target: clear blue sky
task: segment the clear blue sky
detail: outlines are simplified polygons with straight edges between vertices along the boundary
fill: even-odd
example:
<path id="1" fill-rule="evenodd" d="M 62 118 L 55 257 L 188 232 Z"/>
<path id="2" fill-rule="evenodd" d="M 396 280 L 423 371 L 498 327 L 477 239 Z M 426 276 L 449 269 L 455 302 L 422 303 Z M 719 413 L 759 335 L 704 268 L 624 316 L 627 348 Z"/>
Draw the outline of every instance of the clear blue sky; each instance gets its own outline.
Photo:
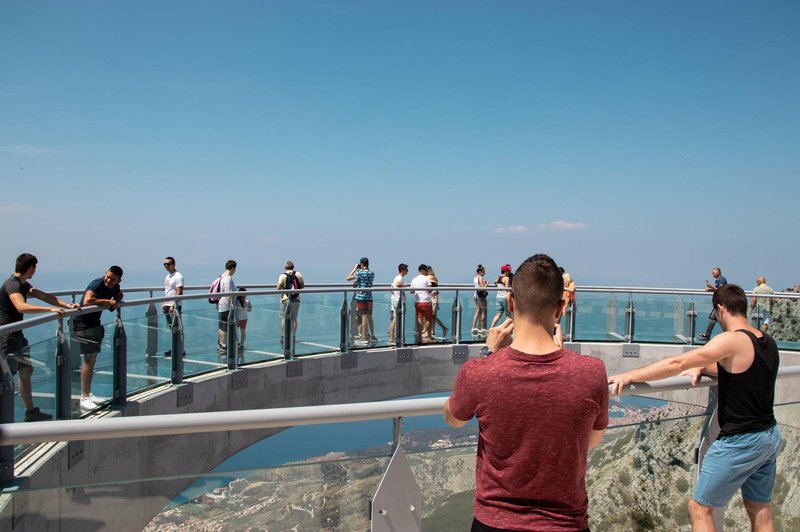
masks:
<path id="1" fill-rule="evenodd" d="M 582 283 L 701 287 L 714 264 L 731 280 L 750 288 L 761 273 L 776 290 L 800 282 L 800 251 L 795 234 L 800 222 L 800 4 L 796 1 L 753 2 L 623 1 L 388 2 L 384 1 L 5 1 L 0 4 L 0 222 L 3 226 L 0 262 L 10 273 L 17 253 L 30 250 L 41 258 L 37 285 L 46 288 L 48 273 L 101 272 L 113 262 L 133 271 L 161 272 L 161 258 L 173 254 L 184 272 L 218 273 L 227 258 L 239 260 L 242 281 L 272 281 L 290 256 L 310 280 L 341 280 L 361 255 L 371 257 L 378 281 L 389 282 L 398 262 L 434 264 L 443 280 L 468 281 L 479 261 L 493 274 L 505 262 L 515 264 L 534 252 L 548 252 Z"/>

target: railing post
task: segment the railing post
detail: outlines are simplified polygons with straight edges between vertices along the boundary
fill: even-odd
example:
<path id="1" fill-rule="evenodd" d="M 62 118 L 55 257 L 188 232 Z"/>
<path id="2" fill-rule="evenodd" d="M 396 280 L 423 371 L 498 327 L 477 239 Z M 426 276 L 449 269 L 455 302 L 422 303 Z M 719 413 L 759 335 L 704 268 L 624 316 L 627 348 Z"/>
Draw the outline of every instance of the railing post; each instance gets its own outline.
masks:
<path id="1" fill-rule="evenodd" d="M 396 349 L 405 346 L 404 336 L 405 328 L 405 293 L 401 292 L 401 296 L 395 310 L 394 336 Z"/>
<path id="2" fill-rule="evenodd" d="M 626 308 L 626 318 L 625 343 L 631 343 L 634 341 L 635 327 L 635 308 L 633 303 L 632 296 L 629 299 L 628 304 Z"/>
<path id="3" fill-rule="evenodd" d="M 282 333 L 284 341 L 283 342 L 283 352 L 285 360 L 290 360 L 294 354 L 294 345 L 295 341 L 293 331 L 292 308 L 293 303 L 290 297 L 286 300 L 284 307 L 283 324 L 283 329 Z"/>
<path id="4" fill-rule="evenodd" d="M 10 369 L 4 356 L 0 356 L 0 423 L 6 424 L 10 424 L 14 423 L 14 386 Z M 14 478 L 15 457 L 13 444 L 12 445 L 0 446 L 0 486 L 7 486 L 13 482 Z"/>
<path id="5" fill-rule="evenodd" d="M 607 335 L 611 338 L 623 339 L 616 331 L 617 329 L 617 301 L 615 295 L 612 294 L 609 298 L 607 306 L 607 314 L 606 321 Z"/>
<path id="6" fill-rule="evenodd" d="M 574 342 L 575 311 L 574 306 L 574 296 L 573 296 L 567 306 L 566 313 L 566 317 L 565 322 L 567 326 L 567 330 L 565 336 L 565 342 Z"/>
<path id="7" fill-rule="evenodd" d="M 228 315 L 227 328 L 226 352 L 227 356 L 227 367 L 229 370 L 233 370 L 237 369 L 237 363 L 238 347 L 236 329 L 236 316 L 234 298 L 235 296 L 231 296 L 231 303 Z"/>
<path id="8" fill-rule="evenodd" d="M 183 380 L 184 368 L 184 338 L 182 320 L 180 305 L 173 305 L 171 328 L 171 381 L 173 385 L 181 384 Z"/>
<path id="9" fill-rule="evenodd" d="M 391 451 L 392 455 L 399 447 L 401 442 L 402 434 L 402 425 L 403 427 L 402 417 L 394 417 L 393 420 L 393 437 Z"/>
<path id="10" fill-rule="evenodd" d="M 71 383 L 72 375 L 71 354 L 68 342 L 63 332 L 63 318 L 58 318 L 57 342 L 56 359 L 56 391 L 55 395 L 56 415 L 56 419 L 70 419 L 72 407 L 71 398 Z"/>
<path id="11" fill-rule="evenodd" d="M 345 291 L 342 305 L 340 311 L 340 352 L 344 353 L 349 350 L 349 334 L 348 330 L 349 324 L 349 307 L 347 299 L 347 291 Z"/>
<path id="12" fill-rule="evenodd" d="M 753 308 L 753 310 L 750 316 L 751 318 L 751 323 L 754 328 L 759 329 L 761 328 L 763 319 L 763 315 L 761 311 L 761 306 L 757 299 L 756 305 Z"/>
<path id="13" fill-rule="evenodd" d="M 113 389 L 112 406 L 118 408 L 124 406 L 127 400 L 127 338 L 123 323 L 121 316 L 121 308 L 117 306 L 116 321 L 113 342 Z"/>
<path id="14" fill-rule="evenodd" d="M 154 304 L 150 303 L 147 308 L 145 315 L 147 324 L 147 338 L 146 357 L 155 357 L 158 353 L 158 313 Z"/>
<path id="15" fill-rule="evenodd" d="M 689 328 L 688 341 L 688 345 L 694 345 L 695 341 L 696 331 L 696 319 L 698 314 L 695 308 L 695 303 L 692 299 L 689 304 L 688 309 L 686 315 L 688 322 Z"/>
<path id="16" fill-rule="evenodd" d="M 458 290 L 455 290 L 455 300 L 452 309 L 452 320 L 451 324 L 452 336 L 451 336 L 453 344 L 459 344 L 460 340 L 461 320 L 463 308 L 460 302 Z"/>

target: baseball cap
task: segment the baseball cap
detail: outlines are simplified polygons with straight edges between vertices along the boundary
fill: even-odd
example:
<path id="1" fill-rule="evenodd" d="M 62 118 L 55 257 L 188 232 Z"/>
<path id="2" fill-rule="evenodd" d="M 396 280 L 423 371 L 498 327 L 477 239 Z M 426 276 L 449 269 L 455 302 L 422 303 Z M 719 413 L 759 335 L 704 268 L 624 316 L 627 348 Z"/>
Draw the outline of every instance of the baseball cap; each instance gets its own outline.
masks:
<path id="1" fill-rule="evenodd" d="M 504 264 L 500 269 L 501 272 L 511 272 L 512 270 L 511 266 L 508 264 Z"/>
<path id="2" fill-rule="evenodd" d="M 359 262 L 361 264 L 368 265 L 369 263 L 369 259 L 366 257 L 362 257 Z"/>

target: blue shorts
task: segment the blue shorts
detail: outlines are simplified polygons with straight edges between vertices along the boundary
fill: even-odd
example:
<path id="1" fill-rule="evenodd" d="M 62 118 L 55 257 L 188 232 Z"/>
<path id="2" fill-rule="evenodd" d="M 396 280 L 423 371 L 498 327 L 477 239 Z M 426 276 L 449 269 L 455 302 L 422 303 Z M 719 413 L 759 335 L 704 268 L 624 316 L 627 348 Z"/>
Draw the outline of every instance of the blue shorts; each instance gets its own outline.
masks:
<path id="1" fill-rule="evenodd" d="M 502 316 L 504 314 L 509 317 L 513 317 L 510 312 L 509 313 L 507 300 L 504 296 L 503 298 L 497 298 L 496 301 L 495 309 L 498 314 Z"/>
<path id="2" fill-rule="evenodd" d="M 700 475 L 694 490 L 693 499 L 704 506 L 720 508 L 725 506 L 740 487 L 743 500 L 766 505 L 771 502 L 776 475 L 776 459 L 781 446 L 781 436 L 777 425 L 764 431 L 726 436 L 714 441 L 708 450 L 702 463 Z"/>

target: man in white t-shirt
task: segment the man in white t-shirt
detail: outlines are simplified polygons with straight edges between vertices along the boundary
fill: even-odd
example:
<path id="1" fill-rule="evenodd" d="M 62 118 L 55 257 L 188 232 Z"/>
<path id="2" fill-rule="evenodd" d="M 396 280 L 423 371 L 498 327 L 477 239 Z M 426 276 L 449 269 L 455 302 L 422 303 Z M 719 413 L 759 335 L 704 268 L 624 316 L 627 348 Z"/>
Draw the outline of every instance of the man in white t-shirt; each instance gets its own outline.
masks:
<path id="1" fill-rule="evenodd" d="M 430 329 L 433 316 L 433 310 L 430 290 L 426 290 L 431 287 L 431 282 L 428 276 L 428 268 L 426 264 L 420 264 L 418 269 L 419 273 L 411 282 L 410 286 L 415 297 L 416 333 L 416 339 L 418 342 L 427 343 L 431 341 Z"/>
<path id="2" fill-rule="evenodd" d="M 183 294 L 184 286 L 184 280 L 182 274 L 176 270 L 176 263 L 173 257 L 168 256 L 164 260 L 163 264 L 167 272 L 164 283 L 164 297 L 179 296 Z M 165 316 L 167 326 L 171 328 L 176 310 L 180 313 L 181 307 L 180 303 L 173 300 L 162 303 L 162 310 Z M 171 350 L 164 352 L 165 357 L 171 357 Z"/>
<path id="3" fill-rule="evenodd" d="M 391 297 L 390 320 L 389 333 L 390 343 L 395 343 L 395 328 L 397 316 L 397 311 L 400 305 L 400 301 L 405 299 L 405 293 L 399 290 L 393 290 L 391 293 Z M 407 286 L 404 281 L 404 276 L 408 274 L 408 265 L 402 262 L 398 267 L 398 274 L 391 283 L 392 288 L 398 288 Z"/>
<path id="4" fill-rule="evenodd" d="M 218 350 L 220 355 L 225 355 L 227 352 L 227 333 L 229 314 L 234 305 L 233 298 L 229 296 L 219 298 L 217 304 L 219 315 Z M 221 276 L 220 287 L 220 292 L 236 292 L 237 288 L 232 278 L 237 268 L 237 264 L 235 260 L 228 260 L 225 266 L 225 270 Z"/>

